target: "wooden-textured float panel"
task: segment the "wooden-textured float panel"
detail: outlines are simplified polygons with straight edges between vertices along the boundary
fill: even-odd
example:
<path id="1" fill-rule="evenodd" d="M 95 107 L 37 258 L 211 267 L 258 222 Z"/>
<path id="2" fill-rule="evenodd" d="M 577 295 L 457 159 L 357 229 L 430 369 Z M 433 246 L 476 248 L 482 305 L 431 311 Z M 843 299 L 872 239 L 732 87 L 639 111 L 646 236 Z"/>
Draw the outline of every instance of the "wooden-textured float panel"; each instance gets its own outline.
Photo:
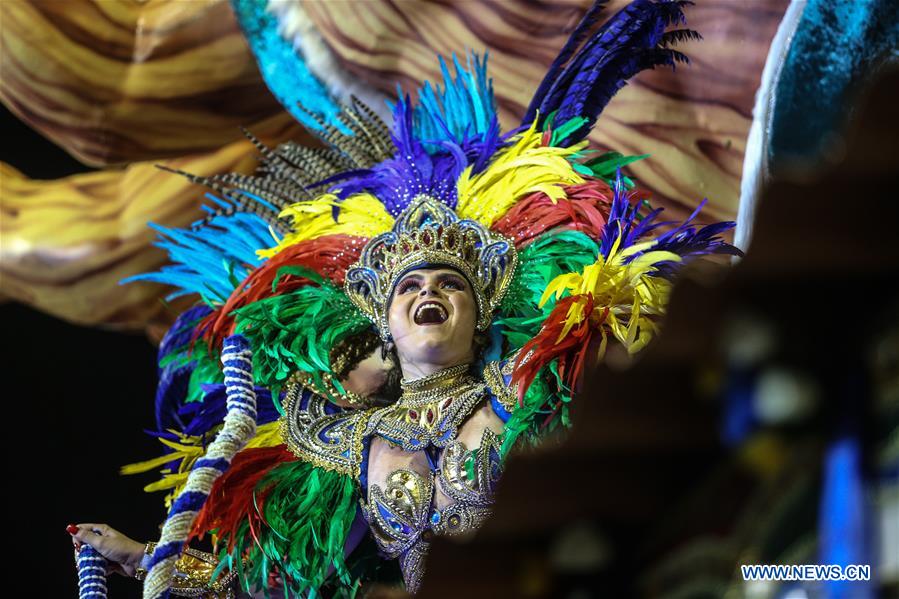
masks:
<path id="1" fill-rule="evenodd" d="M 3 57 L 0 100 L 24 122 L 86 164 L 95 166 L 186 155 L 215 150 L 241 137 L 239 127 L 252 125 L 283 111 L 264 85 L 254 60 L 226 0 L 157 0 L 153 2 L 89 0 L 3 0 L 0 5 L 0 51 Z"/>
<path id="2" fill-rule="evenodd" d="M 136 162 L 121 170 L 107 170 L 71 176 L 51 181 L 30 180 L 8 165 L 0 163 L 2 205 L 0 211 L 0 277 L 2 294 L 63 319 L 80 324 L 139 329 L 152 322 L 171 318 L 160 299 L 170 290 L 159 284 L 139 282 L 122 286 L 119 281 L 135 274 L 157 270 L 167 260 L 164 252 L 152 246 L 156 233 L 146 225 L 150 221 L 169 226 L 184 227 L 202 216 L 199 206 L 204 189 L 179 176 L 155 168 L 156 162 Z M 200 175 L 234 171 L 250 173 L 256 166 L 255 151 L 248 140 L 230 143 L 216 152 L 162 161 L 164 165 Z M 286 113 L 261 128 L 266 142 L 275 143 L 291 138 L 302 138 L 304 134 Z"/>
<path id="3" fill-rule="evenodd" d="M 784 0 L 706 0 L 687 9 L 688 25 L 703 34 L 705 41 L 682 44 L 678 48 L 692 57 L 693 65 L 641 74 L 610 102 L 591 137 L 597 146 L 632 154 L 652 153 L 652 157 L 630 168 L 642 186 L 654 191 L 658 203 L 671 209 L 672 216 L 685 216 L 706 196 L 710 202 L 703 220 L 735 218 L 737 211 L 743 155 L 751 118 L 751 110 L 770 42 L 788 3 Z M 490 69 L 504 127 L 517 125 L 543 75 L 592 0 L 530 2 L 523 0 L 472 2 L 399 2 L 384 0 L 361 2 L 322 2 L 307 0 L 302 5 L 344 67 L 377 88 L 391 94 L 398 80 L 408 89 L 440 76 L 434 54 L 463 54 L 469 49 L 490 54 Z M 608 16 L 626 4 L 626 0 L 614 0 L 607 9 Z"/>

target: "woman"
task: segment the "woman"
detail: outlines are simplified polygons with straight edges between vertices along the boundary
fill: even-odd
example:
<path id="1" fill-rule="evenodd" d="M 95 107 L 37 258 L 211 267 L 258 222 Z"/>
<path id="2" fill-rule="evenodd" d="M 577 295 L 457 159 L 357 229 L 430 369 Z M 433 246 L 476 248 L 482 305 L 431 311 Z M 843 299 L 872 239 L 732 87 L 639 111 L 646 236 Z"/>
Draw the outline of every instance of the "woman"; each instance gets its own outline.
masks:
<path id="1" fill-rule="evenodd" d="M 616 154 L 590 155 L 584 137 L 613 93 L 638 70 L 684 58 L 668 47 L 689 33 L 664 31 L 683 19 L 679 2 L 638 2 L 617 14 L 591 38 L 595 9 L 582 21 L 537 92 L 519 129 L 501 135 L 484 62 L 445 71 L 443 87 L 420 90 L 417 106 L 402 97 L 395 106 L 392 131 L 358 101 L 343 111 L 341 128 L 324 127 L 325 151 L 286 145 L 264 152 L 259 176 L 228 175 L 198 180 L 219 192 L 224 207 L 191 232 L 163 231 L 175 266 L 146 277 L 199 293 L 205 303 L 183 314 L 163 343 L 158 410 L 161 438 L 174 452 L 131 469 L 138 472 L 166 464 L 158 489 L 170 490 L 171 513 L 156 551 L 102 525 L 82 524 L 72 533 L 76 543 L 89 543 L 127 575 L 149 569 L 144 596 L 156 597 L 165 586 L 227 595 L 236 583 L 247 593 L 275 587 L 292 597 L 320 589 L 347 593 L 374 576 L 364 557 L 367 530 L 382 558 L 398 561 L 407 590 L 418 590 L 430 538 L 436 535 L 465 535 L 487 518 L 504 457 L 517 443 L 534 442 L 567 423 L 567 407 L 586 364 L 601 358 L 610 340 L 635 353 L 653 337 L 675 270 L 687 256 L 734 251 L 717 236 L 733 224 L 727 222 L 698 229 L 688 221 L 657 236 L 655 217 L 616 169 L 628 160 Z M 229 429 L 222 372 L 215 362 L 222 339 L 236 331 L 251 347 L 257 409 L 241 450 L 211 461 L 208 439 Z M 248 240 L 262 240 L 270 228 L 283 233 L 278 246 L 251 245 L 265 260 L 237 284 L 232 273 L 247 262 Z M 213 535 L 219 555 L 177 554 L 190 537 Z M 214 461 L 222 474 L 199 491 L 190 478 Z"/>

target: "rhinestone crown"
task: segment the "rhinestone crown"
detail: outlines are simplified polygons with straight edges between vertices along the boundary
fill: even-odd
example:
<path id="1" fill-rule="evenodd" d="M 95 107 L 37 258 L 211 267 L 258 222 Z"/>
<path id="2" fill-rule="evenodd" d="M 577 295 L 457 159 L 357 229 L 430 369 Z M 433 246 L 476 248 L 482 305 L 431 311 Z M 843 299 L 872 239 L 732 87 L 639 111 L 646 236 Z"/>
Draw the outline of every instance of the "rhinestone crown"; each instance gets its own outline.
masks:
<path id="1" fill-rule="evenodd" d="M 347 270 L 345 287 L 348 297 L 377 327 L 383 340 L 389 339 L 387 311 L 394 286 L 403 275 L 411 270 L 427 266 L 442 266 L 454 269 L 467 278 L 472 287 L 478 307 L 478 330 L 485 330 L 490 324 L 494 311 L 501 301 L 510 283 L 517 264 L 517 255 L 513 244 L 502 236 L 489 230 L 477 221 L 460 219 L 451 208 L 431 197 L 422 195 L 415 198 L 408 208 L 398 217 L 392 230 L 372 238 L 364 247 L 359 260 Z"/>

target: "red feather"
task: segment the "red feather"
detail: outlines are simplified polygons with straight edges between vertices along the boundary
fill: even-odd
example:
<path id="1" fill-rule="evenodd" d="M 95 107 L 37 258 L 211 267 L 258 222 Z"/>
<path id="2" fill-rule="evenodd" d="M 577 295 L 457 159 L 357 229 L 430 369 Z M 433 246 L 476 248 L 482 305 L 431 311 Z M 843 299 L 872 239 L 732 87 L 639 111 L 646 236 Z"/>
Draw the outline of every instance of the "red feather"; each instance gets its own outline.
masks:
<path id="1" fill-rule="evenodd" d="M 244 519 L 257 520 L 254 495 L 257 483 L 276 466 L 282 463 L 298 459 L 283 444 L 273 447 L 246 449 L 236 455 L 227 471 L 220 476 L 214 484 L 207 500 L 198 515 L 191 532 L 190 538 L 200 538 L 209 531 L 218 529 L 217 536 L 229 538 L 229 551 L 233 548 L 236 532 Z"/>
<path id="2" fill-rule="evenodd" d="M 302 241 L 287 247 L 255 269 L 235 290 L 224 305 L 207 316 L 197 328 L 197 335 L 206 339 L 209 348 L 220 347 L 222 340 L 234 331 L 234 311 L 246 305 L 264 298 L 287 293 L 310 282 L 307 278 L 295 275 L 287 275 L 280 277 L 273 293 L 272 287 L 279 269 L 285 266 L 298 266 L 310 269 L 339 285 L 343 285 L 347 268 L 357 260 L 362 248 L 367 240 L 363 238 L 340 234 L 322 236 L 314 239 Z"/>
<path id="3" fill-rule="evenodd" d="M 598 316 L 593 316 L 594 302 L 592 294 L 580 294 L 560 299 L 536 336 L 525 344 L 519 351 L 511 381 L 518 384 L 519 404 L 523 405 L 524 394 L 541 369 L 555 359 L 558 359 L 558 372 L 564 384 L 570 389 L 576 389 L 583 371 L 589 349 L 595 336 L 600 330 L 608 314 L 608 309 L 603 309 Z M 589 315 L 584 321 L 571 328 L 565 337 L 559 340 L 560 335 L 565 325 L 569 308 L 574 302 L 584 302 L 584 314 Z"/>
<path id="4" fill-rule="evenodd" d="M 559 227 L 570 228 L 581 231 L 594 238 L 598 239 L 609 213 L 613 194 L 607 183 L 597 179 L 589 179 L 582 184 L 564 187 L 566 197 L 553 202 L 544 192 L 536 192 L 524 197 L 508 210 L 491 228 L 511 239 L 519 249 L 544 232 Z"/>

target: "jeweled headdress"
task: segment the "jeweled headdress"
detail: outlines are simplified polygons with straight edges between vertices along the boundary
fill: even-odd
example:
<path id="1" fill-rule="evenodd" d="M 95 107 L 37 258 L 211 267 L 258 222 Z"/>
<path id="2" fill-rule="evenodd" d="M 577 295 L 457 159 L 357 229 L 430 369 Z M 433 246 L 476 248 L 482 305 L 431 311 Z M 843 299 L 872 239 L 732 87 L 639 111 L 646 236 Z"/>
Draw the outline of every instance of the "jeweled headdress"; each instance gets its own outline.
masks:
<path id="1" fill-rule="evenodd" d="M 411 204 L 397 219 L 392 230 L 374 237 L 365 245 L 358 261 L 347 270 L 345 287 L 348 298 L 376 325 L 383 339 L 389 338 L 387 315 L 391 294 L 398 280 L 408 271 L 425 266 L 447 266 L 459 271 L 472 285 L 478 308 L 477 329 L 483 330 L 487 328 L 512 279 L 517 263 L 517 253 L 512 243 L 501 235 L 491 231 L 476 221 L 459 218 L 451 208 L 429 196 L 422 195 L 414 198 Z"/>

